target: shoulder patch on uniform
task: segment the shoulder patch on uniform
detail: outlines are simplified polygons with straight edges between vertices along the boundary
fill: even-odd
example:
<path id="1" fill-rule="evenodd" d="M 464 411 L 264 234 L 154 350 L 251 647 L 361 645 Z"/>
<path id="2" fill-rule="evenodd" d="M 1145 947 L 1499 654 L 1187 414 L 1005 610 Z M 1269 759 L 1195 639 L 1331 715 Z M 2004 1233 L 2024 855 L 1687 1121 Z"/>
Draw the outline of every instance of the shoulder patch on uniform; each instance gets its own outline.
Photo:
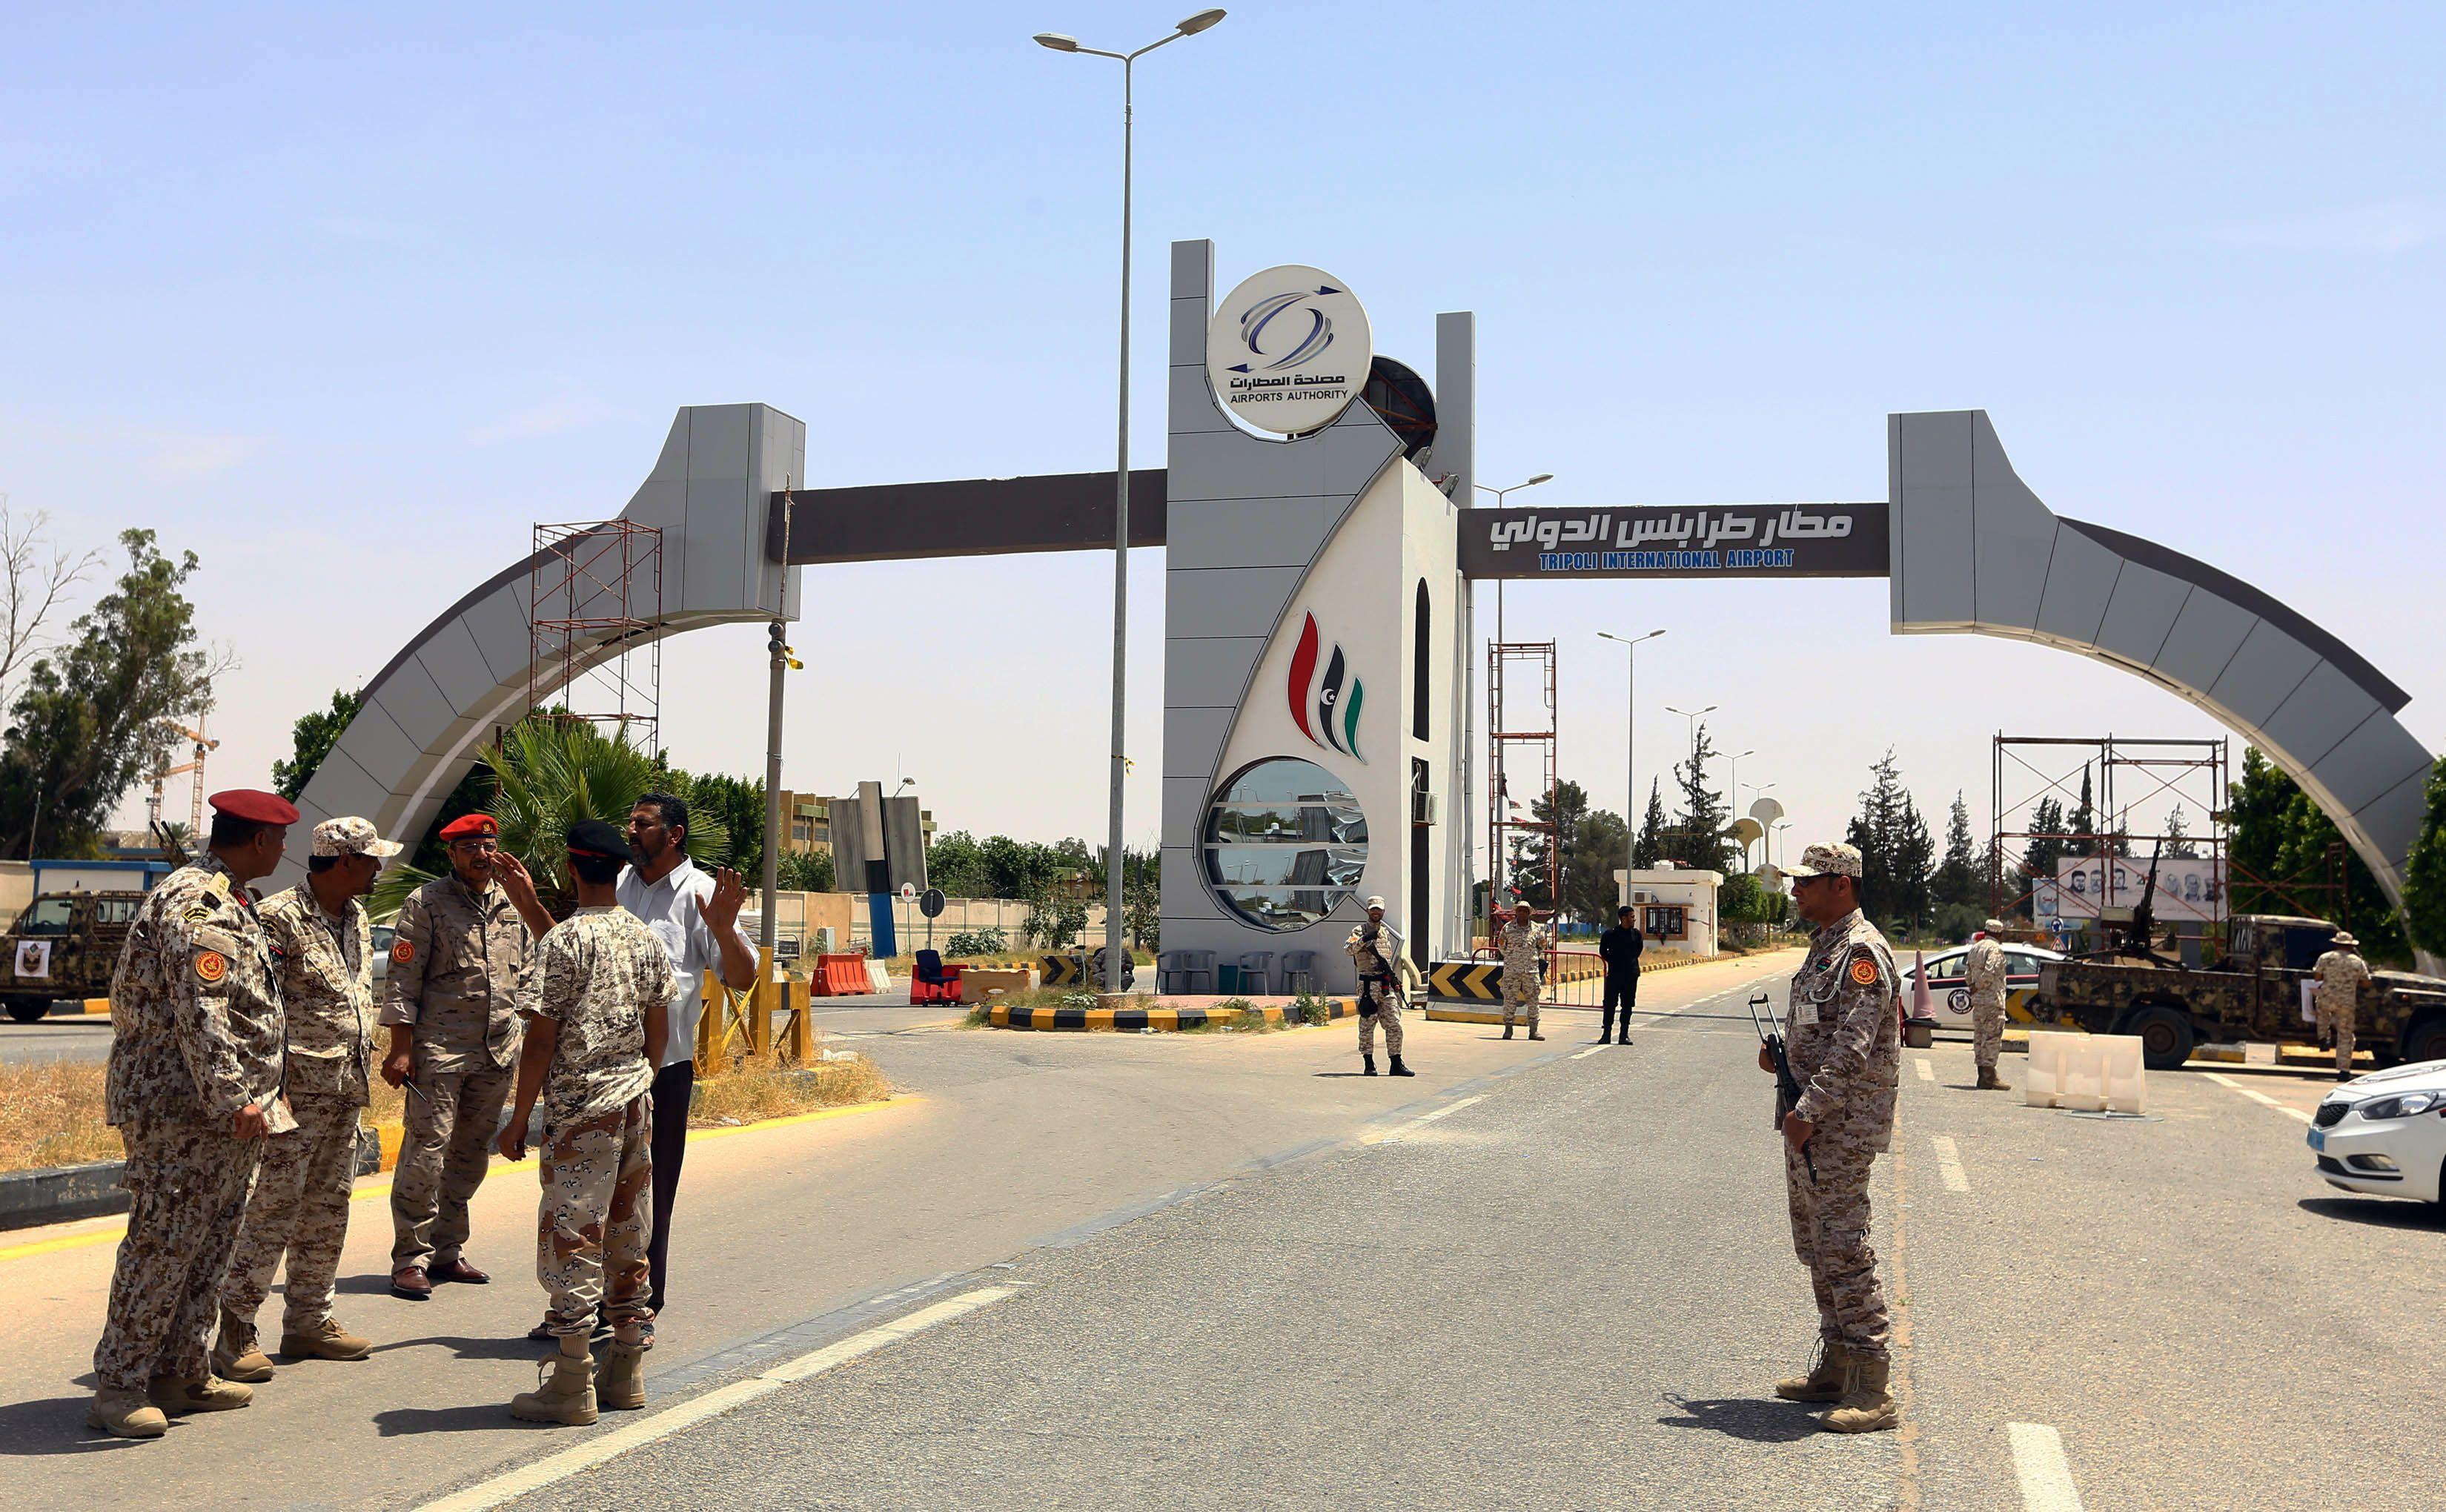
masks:
<path id="1" fill-rule="evenodd" d="M 404 937 L 396 938 L 390 953 L 392 963 L 399 965 L 407 965 L 415 959 L 415 949 L 411 942 Z"/>
<path id="2" fill-rule="evenodd" d="M 186 910 L 183 920 L 190 925 L 201 925 L 209 922 L 214 916 L 214 910 L 207 905 L 198 904 Z"/>
<path id="3" fill-rule="evenodd" d="M 1865 954 L 1854 959 L 1850 969 L 1851 980 L 1861 986 L 1873 986 L 1878 979 L 1877 968 L 1872 960 Z"/>
<path id="4" fill-rule="evenodd" d="M 217 951 L 205 950 L 198 953 L 193 959 L 193 969 L 198 980 L 209 985 L 220 982 L 228 973 L 228 958 Z"/>

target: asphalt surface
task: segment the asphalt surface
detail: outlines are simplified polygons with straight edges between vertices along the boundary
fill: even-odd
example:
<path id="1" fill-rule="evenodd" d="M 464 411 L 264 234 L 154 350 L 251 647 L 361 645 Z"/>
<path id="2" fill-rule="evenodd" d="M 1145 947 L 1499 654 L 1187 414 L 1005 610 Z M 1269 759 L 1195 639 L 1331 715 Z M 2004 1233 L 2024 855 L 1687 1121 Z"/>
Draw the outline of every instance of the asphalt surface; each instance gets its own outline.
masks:
<path id="1" fill-rule="evenodd" d="M 1765 1384 L 1804 1363 L 1815 1318 L 1787 1235 L 1778 1165 L 1742 1000 L 1762 970 L 1753 962 L 1651 976 L 1634 1047 L 1590 1051 L 1590 1014 L 1553 1012 L 1542 1046 L 1475 1026 L 1411 1024 L 1415 1082 L 1354 1077 L 1348 1025 L 1264 1036 L 1037 1035 L 916 1027 L 924 1011 L 844 1007 L 826 1030 L 872 1054 L 918 1098 L 871 1114 L 691 1145 L 672 1305 L 649 1370 L 649 1408 L 580 1431 L 512 1424 L 499 1404 L 532 1381 L 531 1184 L 498 1172 L 480 1198 L 473 1256 L 501 1278 L 417 1306 L 382 1295 L 383 1209 L 362 1203 L 343 1272 L 343 1316 L 385 1344 L 375 1363 L 288 1369 L 248 1412 L 180 1423 L 161 1445 L 101 1443 L 79 1427 L 107 1244 L 0 1259 L 0 1278 L 26 1306 L 0 1321 L 0 1507 L 246 1500 L 261 1506 L 468 1504 L 589 1507 L 1293 1505 L 2028 1508 L 2426 1506 L 2446 1462 L 2432 1427 L 2441 1225 L 2421 1208 L 2334 1193 L 2314 1178 L 2297 1117 L 2324 1085 L 2287 1071 L 2154 1074 L 2147 1121 L 2084 1119 L 1971 1090 L 1966 1045 L 1906 1053 L 1895 1153 L 1876 1166 L 1877 1244 L 1896 1304 L 1906 1430 L 1852 1440 L 1824 1434 Z M 621 1449 L 592 1469 L 563 1459 Z"/>
<path id="2" fill-rule="evenodd" d="M 51 1015 L 28 1025 L 0 1019 L 0 1064 L 27 1064 L 48 1061 L 68 1060 L 100 1062 L 106 1059 L 112 1036 L 110 1021 L 106 1015 L 69 1014 L 56 1010 Z"/>

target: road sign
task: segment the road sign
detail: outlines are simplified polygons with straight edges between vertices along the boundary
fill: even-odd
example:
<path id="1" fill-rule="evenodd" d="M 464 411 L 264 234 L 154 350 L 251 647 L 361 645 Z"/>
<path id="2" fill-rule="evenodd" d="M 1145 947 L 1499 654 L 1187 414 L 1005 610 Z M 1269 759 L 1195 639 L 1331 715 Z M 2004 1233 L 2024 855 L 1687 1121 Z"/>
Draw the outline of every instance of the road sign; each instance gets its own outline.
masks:
<path id="1" fill-rule="evenodd" d="M 913 901 L 918 895 L 913 883 L 904 882 L 899 889 L 899 896 L 904 902 Z"/>
<path id="2" fill-rule="evenodd" d="M 930 919 L 939 917 L 945 911 L 946 901 L 944 893 L 938 888 L 930 887 L 920 896 L 919 906 L 921 914 Z"/>

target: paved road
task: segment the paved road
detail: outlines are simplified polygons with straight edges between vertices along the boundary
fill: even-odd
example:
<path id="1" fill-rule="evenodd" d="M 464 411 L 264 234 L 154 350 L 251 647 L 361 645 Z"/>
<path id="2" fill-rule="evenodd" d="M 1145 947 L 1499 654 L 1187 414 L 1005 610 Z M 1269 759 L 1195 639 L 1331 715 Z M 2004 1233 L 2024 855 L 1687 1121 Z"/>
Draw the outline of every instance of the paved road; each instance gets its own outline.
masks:
<path id="1" fill-rule="evenodd" d="M 103 1061 L 107 1056 L 112 1030 L 107 1016 L 57 1013 L 28 1025 L 9 1020 L 0 1021 L 0 1064 L 22 1064 L 59 1060 Z"/>
<path id="2" fill-rule="evenodd" d="M 1518 1044 L 1474 1026 L 1413 1026 L 1417 1082 L 1352 1077 L 1346 1026 L 1268 1036 L 1051 1036 L 839 1024 L 922 1099 L 892 1111 L 706 1143 L 691 1152 L 677 1299 L 649 1377 L 655 1408 L 580 1433 L 511 1425 L 497 1404 L 533 1378 L 520 1329 L 538 1302 L 518 1260 L 534 1189 L 511 1178 L 487 1184 L 474 1250 L 503 1280 L 417 1307 L 377 1295 L 382 1210 L 360 1206 L 346 1315 L 386 1344 L 376 1363 L 288 1370 L 249 1413 L 182 1425 L 160 1446 L 96 1445 L 76 1424 L 106 1245 L 0 1262 L 23 1308 L 0 1324 L 1 1506 L 222 1499 L 239 1483 L 262 1505 L 413 1505 L 458 1486 L 466 1504 L 629 1506 L 1309 1505 L 1797 1507 L 2389 1507 L 2425 1504 L 2446 1461 L 2426 1420 L 2442 1343 L 2437 1223 L 2408 1206 L 2336 1197 L 2311 1177 L 2297 1117 L 2243 1095 L 2285 1081 L 2154 1076 L 2151 1122 L 2079 1119 L 1970 1091 L 1966 1047 L 1907 1054 L 1897 1154 L 1878 1165 L 1879 1243 L 1901 1311 L 1909 1429 L 1856 1441 L 1821 1436 L 1762 1384 L 1798 1363 L 1812 1332 L 1741 1003 L 1759 967 L 1728 963 L 1653 977 L 1634 1048 Z M 592 1470 L 556 1457 L 629 1446 Z"/>

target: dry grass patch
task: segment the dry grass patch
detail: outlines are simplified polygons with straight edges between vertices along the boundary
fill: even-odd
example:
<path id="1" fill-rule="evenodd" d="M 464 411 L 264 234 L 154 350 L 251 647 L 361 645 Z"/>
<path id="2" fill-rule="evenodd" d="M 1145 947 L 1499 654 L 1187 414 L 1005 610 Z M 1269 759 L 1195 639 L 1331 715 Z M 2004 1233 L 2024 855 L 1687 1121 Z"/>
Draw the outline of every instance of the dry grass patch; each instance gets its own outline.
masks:
<path id="1" fill-rule="evenodd" d="M 104 1123 L 104 1066 L 98 1063 L 59 1061 L 0 1067 L 0 1171 L 38 1169 L 123 1159 L 124 1147 L 117 1131 Z"/>
<path id="2" fill-rule="evenodd" d="M 690 1117 L 691 1127 L 724 1126 L 889 1099 L 892 1086 L 872 1061 L 862 1055 L 850 1059 L 820 1062 L 805 1069 L 750 1064 L 717 1076 L 700 1079 Z"/>

